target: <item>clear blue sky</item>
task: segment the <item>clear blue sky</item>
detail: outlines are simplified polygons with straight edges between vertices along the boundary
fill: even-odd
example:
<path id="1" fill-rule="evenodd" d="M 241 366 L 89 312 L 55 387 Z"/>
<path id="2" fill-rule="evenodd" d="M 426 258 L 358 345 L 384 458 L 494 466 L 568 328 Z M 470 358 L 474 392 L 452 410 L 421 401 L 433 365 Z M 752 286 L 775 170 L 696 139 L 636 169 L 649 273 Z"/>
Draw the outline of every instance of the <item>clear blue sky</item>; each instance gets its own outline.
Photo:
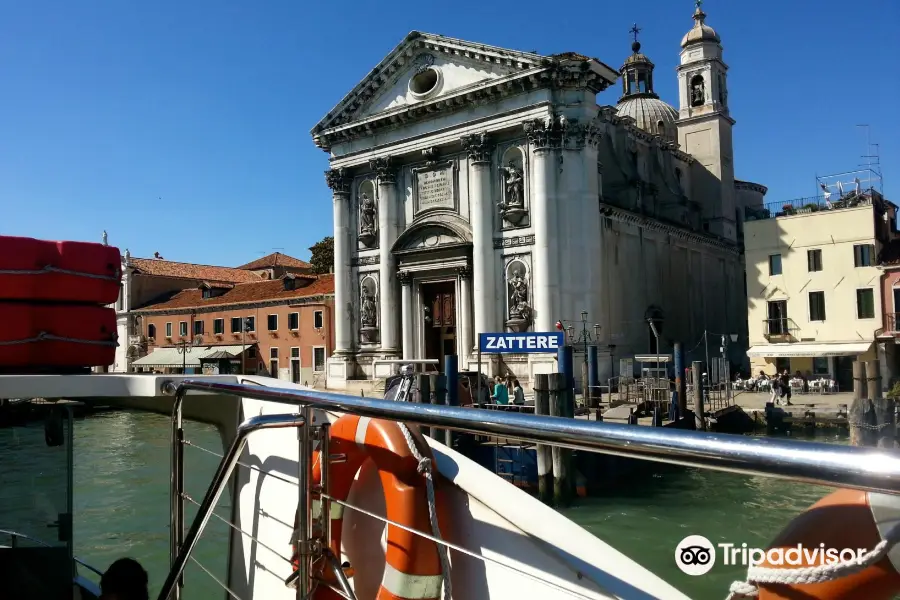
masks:
<path id="1" fill-rule="evenodd" d="M 641 25 L 643 49 L 657 65 L 655 84 L 662 98 L 676 104 L 675 70 L 681 36 L 691 27 L 691 0 L 583 3 L 459 1 L 450 2 L 337 2 L 204 0 L 139 2 L 111 0 L 2 1 L 0 25 L 0 233 L 54 239 L 98 240 L 106 228 L 112 243 L 143 257 L 159 251 L 166 259 L 237 266 L 276 248 L 305 259 L 308 247 L 332 230 L 331 198 L 323 178 L 328 156 L 312 144 L 308 130 L 410 31 L 415 29 L 511 48 L 549 53 L 573 51 L 595 56 L 617 69 L 630 51 L 629 29 L 634 21 Z M 867 122 L 880 149 L 888 196 L 898 201 L 894 179 L 900 153 L 897 103 L 900 96 L 900 4 L 894 0 L 781 0 L 706 0 L 704 8 L 723 41 L 729 76 L 737 177 L 769 185 L 769 201 L 814 195 L 815 175 L 855 169 L 865 151 L 865 134 L 855 125 Z M 618 89 L 600 94 L 600 103 L 615 104 Z"/>

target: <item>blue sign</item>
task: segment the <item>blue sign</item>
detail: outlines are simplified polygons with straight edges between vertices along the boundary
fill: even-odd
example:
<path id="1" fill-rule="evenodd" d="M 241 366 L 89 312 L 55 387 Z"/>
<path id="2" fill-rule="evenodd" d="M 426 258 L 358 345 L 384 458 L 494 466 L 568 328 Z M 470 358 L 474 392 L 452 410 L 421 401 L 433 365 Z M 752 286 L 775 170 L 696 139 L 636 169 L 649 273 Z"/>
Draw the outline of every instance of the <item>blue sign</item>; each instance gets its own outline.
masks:
<path id="1" fill-rule="evenodd" d="M 536 332 L 526 332 L 522 333 L 479 333 L 479 350 L 483 353 L 556 353 L 564 344 L 564 332 L 556 332 L 541 333 Z"/>

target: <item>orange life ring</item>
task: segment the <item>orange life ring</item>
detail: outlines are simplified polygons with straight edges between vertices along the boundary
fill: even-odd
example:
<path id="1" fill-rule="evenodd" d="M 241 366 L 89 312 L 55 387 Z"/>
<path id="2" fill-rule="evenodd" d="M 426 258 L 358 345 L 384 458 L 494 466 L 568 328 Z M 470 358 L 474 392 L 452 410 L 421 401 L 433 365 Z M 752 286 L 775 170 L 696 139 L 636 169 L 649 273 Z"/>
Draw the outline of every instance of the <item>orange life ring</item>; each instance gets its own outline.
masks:
<path id="1" fill-rule="evenodd" d="M 331 425 L 329 432 L 330 453 L 345 455 L 344 460 L 330 464 L 329 477 L 330 496 L 341 501 L 347 501 L 357 473 L 367 459 L 371 459 L 377 468 L 385 495 L 387 519 L 418 531 L 431 532 L 425 476 L 419 472 L 419 463 L 410 450 L 399 423 L 391 421 L 346 414 Z M 376 600 L 439 600 L 443 581 L 441 562 L 437 544 L 423 537 L 392 525 L 387 525 L 387 546 L 385 570 Z M 330 502 L 331 536 L 329 545 L 334 555 L 340 557 L 344 506 Z M 430 449 L 419 432 L 410 429 L 420 455 L 433 460 Z M 313 566 L 317 576 L 334 584 L 334 576 L 323 560 Z M 335 600 L 341 597 L 326 587 L 321 585 L 313 595 L 314 600 Z M 319 453 L 314 455 L 313 482 L 317 485 L 321 480 L 321 465 Z M 321 498 L 314 495 L 313 503 L 321 510 Z M 297 570 L 296 547 L 292 563 Z M 350 576 L 353 572 L 345 566 L 345 574 Z M 447 520 L 441 519 L 445 531 Z"/>
<path id="2" fill-rule="evenodd" d="M 785 551 L 800 546 L 805 549 L 833 549 L 838 552 L 845 548 L 873 550 L 900 520 L 900 497 L 847 489 L 839 489 L 821 500 L 793 520 L 770 545 L 769 549 L 781 548 Z M 781 584 L 759 583 L 758 600 L 847 600 L 863 598 L 867 600 L 889 600 L 900 594 L 900 545 L 897 552 L 891 551 L 877 562 L 857 572 L 825 582 L 802 584 Z M 798 553 L 801 563 L 772 565 L 766 561 L 757 566 L 771 569 L 794 569 L 820 565 L 821 558 L 813 559 L 809 553 Z"/>

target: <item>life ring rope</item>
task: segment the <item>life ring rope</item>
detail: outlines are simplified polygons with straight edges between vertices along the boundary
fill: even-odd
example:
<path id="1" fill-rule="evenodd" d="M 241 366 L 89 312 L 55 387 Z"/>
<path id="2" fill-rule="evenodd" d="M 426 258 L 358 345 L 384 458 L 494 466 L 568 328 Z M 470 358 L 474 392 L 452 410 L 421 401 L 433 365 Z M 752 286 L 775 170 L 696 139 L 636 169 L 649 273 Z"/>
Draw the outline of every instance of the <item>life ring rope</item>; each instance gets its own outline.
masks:
<path id="1" fill-rule="evenodd" d="M 746 580 L 733 582 L 729 589 L 729 595 L 726 600 L 739 600 L 758 597 L 759 593 L 758 584 L 783 584 L 790 585 L 823 583 L 851 575 L 874 565 L 887 556 L 891 549 L 900 542 L 900 523 L 891 528 L 884 538 L 871 550 L 857 559 L 830 564 L 790 569 L 784 569 L 754 566 L 749 567 Z"/>
<path id="2" fill-rule="evenodd" d="M 423 456 L 417 447 L 411 433 L 406 424 L 399 421 L 398 425 L 413 456 L 418 462 L 418 471 L 425 476 L 429 516 L 433 536 L 437 539 L 442 539 L 438 523 L 433 477 L 433 464 L 431 459 Z M 436 544 L 440 560 L 443 580 L 443 600 L 452 600 L 452 588 L 450 575 L 450 566 L 447 548 L 443 543 Z"/>

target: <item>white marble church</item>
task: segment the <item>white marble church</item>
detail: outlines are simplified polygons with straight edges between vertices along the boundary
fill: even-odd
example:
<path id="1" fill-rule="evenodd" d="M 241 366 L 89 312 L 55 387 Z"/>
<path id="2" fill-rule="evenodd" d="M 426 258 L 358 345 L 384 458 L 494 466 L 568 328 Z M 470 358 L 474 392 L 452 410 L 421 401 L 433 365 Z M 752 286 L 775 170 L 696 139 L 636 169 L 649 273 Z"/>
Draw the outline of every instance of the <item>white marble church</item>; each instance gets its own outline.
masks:
<path id="1" fill-rule="evenodd" d="M 659 352 L 668 353 L 674 340 L 703 352 L 704 331 L 717 334 L 709 343 L 717 355 L 720 334 L 741 334 L 732 351 L 737 362 L 747 341 L 743 262 L 739 242 L 744 206 L 762 204 L 765 186 L 735 180 L 726 72 L 720 40 L 697 5 L 693 26 L 681 41 L 678 110 L 660 100 L 653 87 L 654 67 L 635 40 L 632 53 L 618 72 L 598 60 L 574 52 L 545 56 L 418 32 L 411 33 L 313 128 L 314 142 L 331 156 L 326 180 L 333 193 L 335 257 L 336 352 L 327 365 L 329 382 L 383 376 L 390 368 L 379 359 L 420 359 L 459 354 L 461 365 L 474 370 L 478 332 L 551 331 L 558 319 L 582 333 L 582 311 L 587 311 L 588 329 L 600 350 L 601 379 L 607 379 L 617 358 L 657 352 L 648 319 L 654 321 L 661 335 Z M 553 369 L 554 355 L 494 355 L 485 372 L 512 372 L 524 382 Z M 596 95 L 622 78 L 622 95 L 616 107 L 598 105 Z"/>

